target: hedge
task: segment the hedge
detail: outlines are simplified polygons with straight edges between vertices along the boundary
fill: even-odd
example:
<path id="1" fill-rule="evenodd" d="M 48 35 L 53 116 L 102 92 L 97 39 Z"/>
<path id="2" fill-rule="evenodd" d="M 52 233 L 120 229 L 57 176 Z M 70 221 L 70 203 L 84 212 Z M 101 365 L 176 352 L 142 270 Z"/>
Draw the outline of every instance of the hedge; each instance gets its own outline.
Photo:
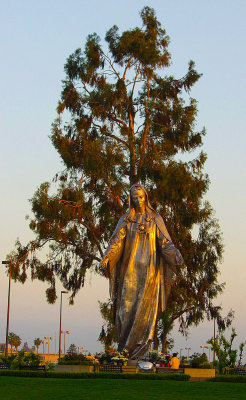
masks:
<path id="1" fill-rule="evenodd" d="M 51 378 L 74 379 L 114 379 L 149 380 L 165 380 L 188 381 L 190 376 L 186 374 L 164 374 L 142 373 L 136 373 L 132 374 L 128 373 L 113 373 L 109 372 L 85 373 L 70 372 L 36 371 L 30 371 L 8 370 L 0 370 L 0 376 L 28 377 Z"/>
<path id="2" fill-rule="evenodd" d="M 88 360 L 82 361 L 67 361 L 59 360 L 58 365 L 87 365 L 92 366 L 93 364 L 93 362 Z"/>

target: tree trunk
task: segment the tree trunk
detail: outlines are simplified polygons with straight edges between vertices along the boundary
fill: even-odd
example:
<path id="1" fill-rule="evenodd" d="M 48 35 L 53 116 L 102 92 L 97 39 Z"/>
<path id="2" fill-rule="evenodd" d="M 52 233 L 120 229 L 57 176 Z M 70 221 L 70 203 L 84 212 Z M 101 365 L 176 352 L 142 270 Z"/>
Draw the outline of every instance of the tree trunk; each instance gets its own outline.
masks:
<path id="1" fill-rule="evenodd" d="M 167 351 L 169 342 L 167 340 L 167 334 L 164 334 L 162 340 L 162 353 L 165 353 L 166 355 Z"/>
<path id="2" fill-rule="evenodd" d="M 136 164 L 136 155 L 135 142 L 134 123 L 134 117 L 132 113 L 130 111 L 129 113 L 129 126 L 130 132 L 128 137 L 130 154 L 130 184 L 132 185 L 136 183 L 137 183 Z"/>

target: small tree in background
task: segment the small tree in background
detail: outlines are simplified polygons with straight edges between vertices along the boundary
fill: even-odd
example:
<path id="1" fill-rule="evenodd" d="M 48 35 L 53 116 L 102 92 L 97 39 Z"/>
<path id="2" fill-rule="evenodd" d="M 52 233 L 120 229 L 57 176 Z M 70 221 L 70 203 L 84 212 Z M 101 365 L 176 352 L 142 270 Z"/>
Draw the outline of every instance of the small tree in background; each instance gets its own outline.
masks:
<path id="1" fill-rule="evenodd" d="M 231 368 L 235 367 L 237 362 L 238 350 L 232 348 L 234 340 L 237 335 L 235 328 L 232 328 L 231 335 L 229 340 L 226 339 L 223 332 L 220 332 L 218 336 L 215 339 L 211 338 L 207 343 L 211 344 L 212 348 L 212 351 L 214 351 L 218 359 L 218 369 L 221 374 L 224 370 L 226 366 Z M 239 352 L 238 365 L 241 365 L 243 353 L 245 342 L 242 342 L 239 347 Z"/>
<path id="2" fill-rule="evenodd" d="M 185 334 L 190 326 L 197 325 L 205 318 L 219 318 L 221 308 L 213 306 L 213 301 L 222 291 L 224 286 L 217 281 L 223 249 L 220 230 L 211 205 L 204 198 L 209 186 L 209 179 L 204 169 L 207 156 L 201 149 L 206 131 L 196 127 L 197 103 L 190 95 L 192 88 L 202 75 L 196 71 L 194 62 L 190 60 L 187 71 L 180 79 L 167 74 L 172 59 L 168 50 L 169 39 L 151 7 L 144 7 L 140 13 L 142 26 L 120 32 L 115 25 L 105 33 L 106 44 L 102 46 L 99 36 L 95 33 L 88 36 L 84 48 L 80 48 L 68 57 L 65 67 L 66 76 L 63 82 L 63 88 L 57 110 L 57 118 L 52 127 L 51 140 L 64 163 L 64 170 L 55 176 L 56 189 L 47 182 L 41 184 L 31 200 L 33 216 L 30 220 L 30 227 L 37 238 L 26 245 L 17 242 L 16 254 L 10 254 L 14 278 L 26 282 L 27 268 L 31 269 L 31 278 L 48 282 L 49 286 L 46 292 L 48 301 L 52 303 L 56 300 L 56 279 L 60 280 L 64 287 L 71 292 L 70 302 L 84 284 L 86 271 L 96 267 L 102 256 L 118 220 L 128 207 L 129 186 L 137 182 L 143 184 L 149 193 L 151 203 L 163 217 L 173 241 L 184 257 L 186 266 L 179 275 L 169 297 L 167 311 L 169 318 L 161 335 L 163 346 L 174 321 L 178 320 L 181 333 Z M 38 250 L 49 245 L 49 253 L 44 263 L 38 257 Z"/>
<path id="3" fill-rule="evenodd" d="M 14 347 L 14 342 L 15 334 L 12 332 L 10 332 L 8 336 L 8 342 L 11 347 L 11 352 L 12 354 L 13 345 Z"/>
<path id="4" fill-rule="evenodd" d="M 37 351 L 37 355 L 39 350 L 39 346 L 40 346 L 42 342 L 40 338 L 35 338 L 34 341 L 34 346 L 35 344 Z"/>
<path id="5" fill-rule="evenodd" d="M 67 353 L 71 355 L 73 355 L 77 354 L 77 346 L 75 344 L 71 344 L 68 349 Z"/>
<path id="6" fill-rule="evenodd" d="M 12 348 L 15 347 L 15 350 L 18 351 L 18 347 L 20 346 L 22 341 L 20 337 L 16 334 L 12 332 L 10 332 L 8 336 L 8 343 L 9 343 L 11 347 L 11 351 L 12 353 Z"/>

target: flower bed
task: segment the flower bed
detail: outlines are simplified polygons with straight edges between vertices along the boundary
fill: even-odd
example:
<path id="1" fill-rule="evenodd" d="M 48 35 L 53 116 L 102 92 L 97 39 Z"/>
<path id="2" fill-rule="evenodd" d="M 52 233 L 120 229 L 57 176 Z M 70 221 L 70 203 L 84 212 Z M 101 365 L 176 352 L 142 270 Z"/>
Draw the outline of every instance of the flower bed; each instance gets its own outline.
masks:
<path id="1" fill-rule="evenodd" d="M 102 353 L 98 354 L 97 357 L 98 360 L 100 364 L 109 364 L 122 365 L 127 365 L 128 360 L 129 358 L 129 354 L 127 350 L 123 350 L 122 352 L 119 352 L 115 350 L 112 348 L 111 348 Z"/>

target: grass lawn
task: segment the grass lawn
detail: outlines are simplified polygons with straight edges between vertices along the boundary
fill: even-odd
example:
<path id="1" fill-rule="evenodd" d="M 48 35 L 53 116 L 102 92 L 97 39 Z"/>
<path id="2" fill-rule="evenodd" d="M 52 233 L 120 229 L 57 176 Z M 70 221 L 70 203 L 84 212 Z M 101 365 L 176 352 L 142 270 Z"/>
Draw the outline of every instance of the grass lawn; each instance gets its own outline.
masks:
<path id="1" fill-rule="evenodd" d="M 0 396 L 1 400 L 37 400 L 42 399 L 55 400 L 59 399 L 66 400 L 88 400 L 118 400 L 171 399 L 175 398 L 179 400 L 211 400 L 220 400 L 246 399 L 246 383 L 198 382 L 160 381 L 150 381 L 98 379 L 73 379 L 52 379 L 9 377 L 2 376 L 0 379 Z"/>

